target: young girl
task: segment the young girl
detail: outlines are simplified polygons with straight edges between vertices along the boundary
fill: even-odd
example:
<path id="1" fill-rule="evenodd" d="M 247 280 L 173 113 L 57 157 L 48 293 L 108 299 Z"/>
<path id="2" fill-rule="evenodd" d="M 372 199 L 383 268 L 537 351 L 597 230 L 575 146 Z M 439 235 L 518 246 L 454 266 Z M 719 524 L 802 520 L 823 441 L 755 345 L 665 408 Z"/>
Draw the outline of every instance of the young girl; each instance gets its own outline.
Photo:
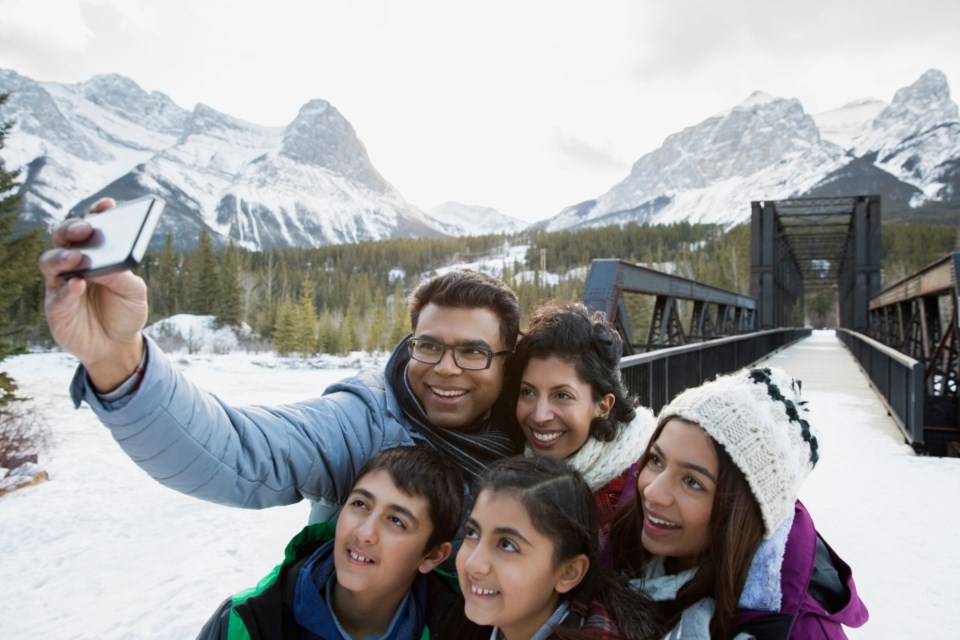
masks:
<path id="1" fill-rule="evenodd" d="M 496 626 L 492 640 L 543 640 L 549 638 L 652 638 L 656 632 L 648 600 L 631 591 L 625 580 L 600 565 L 595 501 L 582 476 L 563 461 L 547 457 L 528 458 L 516 457 L 494 462 L 480 478 L 477 497 L 465 528 L 465 537 L 456 559 L 457 576 L 465 599 L 465 615 L 476 624 Z"/>
<path id="2" fill-rule="evenodd" d="M 634 586 L 656 600 L 670 628 L 667 638 L 730 638 L 741 632 L 764 638 L 845 638 L 841 624 L 857 628 L 867 620 L 867 610 L 857 595 L 850 568 L 820 539 L 808 514 L 797 498 L 801 483 L 819 459 L 818 441 L 807 419 L 799 383 L 777 369 L 751 369 L 738 372 L 683 392 L 662 410 L 653 437 L 641 458 L 635 493 L 618 515 L 611 534 L 615 564 L 635 577 Z"/>
<path id="3" fill-rule="evenodd" d="M 611 524 L 625 486 L 632 481 L 630 470 L 644 449 L 655 424 L 655 418 L 649 409 L 637 406 L 622 382 L 619 367 L 622 351 L 621 337 L 601 312 L 590 313 L 582 303 L 552 301 L 545 304 L 533 313 L 509 362 L 505 387 L 515 405 L 516 430 L 526 438 L 526 456 L 539 455 L 565 459 L 583 475 L 595 495 L 599 509 L 601 545 L 606 548 Z"/>

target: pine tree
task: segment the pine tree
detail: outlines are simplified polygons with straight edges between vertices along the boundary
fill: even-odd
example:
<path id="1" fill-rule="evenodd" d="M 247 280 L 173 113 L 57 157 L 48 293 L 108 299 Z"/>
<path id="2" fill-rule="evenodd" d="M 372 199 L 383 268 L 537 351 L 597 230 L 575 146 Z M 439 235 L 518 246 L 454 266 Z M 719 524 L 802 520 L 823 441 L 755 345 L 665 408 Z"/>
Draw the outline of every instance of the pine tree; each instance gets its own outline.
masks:
<path id="1" fill-rule="evenodd" d="M 367 332 L 366 349 L 369 351 L 381 351 L 385 349 L 387 340 L 387 310 L 382 289 L 378 287 L 375 291 L 372 301 L 372 305 L 367 326 Z"/>
<path id="2" fill-rule="evenodd" d="M 298 335 L 298 351 L 304 355 L 311 355 L 316 352 L 317 341 L 317 323 L 316 314 L 313 303 L 313 286 L 308 275 L 302 282 L 300 301 L 298 306 L 297 319 L 299 328 Z"/>
<path id="3" fill-rule="evenodd" d="M 219 281 L 217 261 L 207 229 L 204 226 L 201 230 L 196 249 L 190 259 L 190 307 L 188 312 L 199 315 L 214 315 L 216 311 L 216 303 L 219 293 Z"/>
<path id="4" fill-rule="evenodd" d="M 395 346 L 405 336 L 411 332 L 409 316 L 409 310 L 406 296 L 401 278 L 396 278 L 394 286 L 394 290 L 391 299 L 392 319 L 390 335 L 390 347 Z"/>
<path id="5" fill-rule="evenodd" d="M 268 338 L 272 333 L 272 329 L 275 325 L 277 312 L 277 301 L 283 297 L 278 295 L 278 261 L 276 251 L 271 250 L 264 253 L 262 263 L 256 271 L 257 282 L 254 288 L 260 291 L 261 304 L 257 305 L 254 311 L 257 320 L 254 324 L 254 329 Z"/>
<path id="6" fill-rule="evenodd" d="M 286 356 L 298 349 L 300 326 L 297 321 L 297 310 L 294 304 L 289 298 L 285 298 L 279 305 L 276 322 L 273 333 L 272 345 L 275 351 L 282 356 Z"/>
<path id="7" fill-rule="evenodd" d="M 354 294 L 350 293 L 346 315 L 341 320 L 339 331 L 337 349 L 338 354 L 345 355 L 360 348 L 357 327 L 358 318 L 357 305 Z"/>
<path id="8" fill-rule="evenodd" d="M 216 316 L 216 326 L 239 326 L 243 320 L 242 299 L 243 293 L 240 282 L 240 273 L 238 251 L 232 240 L 223 255 L 222 265 L 219 272 L 220 278 L 217 301 Z"/>
<path id="9" fill-rule="evenodd" d="M 368 274 L 364 272 L 355 275 L 351 280 L 350 290 L 354 297 L 357 305 L 357 311 L 359 316 L 366 316 L 373 305 L 373 293 Z"/>
<path id="10" fill-rule="evenodd" d="M 318 350 L 322 353 L 335 353 L 337 349 L 338 330 L 332 316 L 329 311 L 324 311 L 321 315 L 318 322 Z"/>
<path id="11" fill-rule="evenodd" d="M 154 298 L 154 304 L 162 317 L 169 317 L 175 315 L 179 312 L 179 302 L 178 298 L 179 286 L 179 279 L 178 256 L 173 247 L 172 235 L 168 233 L 163 248 L 158 256 L 158 266 L 156 274 L 156 284 L 150 288 Z"/>

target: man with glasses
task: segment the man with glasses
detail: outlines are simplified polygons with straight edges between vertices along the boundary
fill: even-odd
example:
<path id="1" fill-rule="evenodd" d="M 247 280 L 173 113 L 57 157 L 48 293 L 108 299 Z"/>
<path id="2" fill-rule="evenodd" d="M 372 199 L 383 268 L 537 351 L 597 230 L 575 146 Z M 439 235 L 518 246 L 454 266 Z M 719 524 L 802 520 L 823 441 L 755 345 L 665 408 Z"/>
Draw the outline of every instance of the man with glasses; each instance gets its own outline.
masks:
<path id="1" fill-rule="evenodd" d="M 164 485 L 198 498 L 229 505 L 258 508 L 294 503 L 304 498 L 313 500 L 310 522 L 325 521 L 342 502 L 365 460 L 381 449 L 414 445 L 432 446 L 449 454 L 469 479 L 477 476 L 490 461 L 518 452 L 517 443 L 500 427 L 498 400 L 503 383 L 505 358 L 516 345 L 521 315 L 515 294 L 496 278 L 469 270 L 453 271 L 424 282 L 413 292 L 410 302 L 412 336 L 396 347 L 383 371 L 369 370 L 331 385 L 318 399 L 275 407 L 232 407 L 187 381 L 155 343 L 143 335 L 147 295 L 145 281 L 128 271 L 94 278 L 64 280 L 58 275 L 77 267 L 81 255 L 70 247 L 90 236 L 90 225 L 80 220 L 68 220 L 52 232 L 53 246 L 39 261 L 47 285 L 45 312 L 54 339 L 81 362 L 70 389 L 76 406 L 85 400 L 125 451 L 141 467 Z"/>

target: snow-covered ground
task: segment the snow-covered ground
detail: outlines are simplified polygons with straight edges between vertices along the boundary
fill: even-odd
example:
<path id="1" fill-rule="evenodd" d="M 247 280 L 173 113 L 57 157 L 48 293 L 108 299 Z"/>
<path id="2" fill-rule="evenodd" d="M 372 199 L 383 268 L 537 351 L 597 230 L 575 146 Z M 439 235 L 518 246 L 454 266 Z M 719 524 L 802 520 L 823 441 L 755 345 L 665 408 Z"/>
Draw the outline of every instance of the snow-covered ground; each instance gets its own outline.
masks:
<path id="1" fill-rule="evenodd" d="M 41 459 L 51 480 L 0 497 L 0 639 L 122 638 L 192 638 L 218 603 L 230 593 L 252 585 L 280 559 L 284 543 L 306 522 L 308 508 L 303 504 L 261 511 L 247 511 L 205 503 L 164 488 L 141 472 L 122 452 L 86 406 L 74 411 L 66 391 L 76 363 L 62 353 L 37 353 L 7 359 L 0 367 L 13 374 L 55 433 L 55 447 Z M 822 460 L 805 485 L 802 497 L 828 541 L 852 565 L 857 584 L 872 618 L 863 629 L 848 631 L 851 638 L 957 638 L 952 614 L 960 589 L 960 459 L 916 457 L 899 439 L 891 421 L 846 352 L 839 349 L 832 333 L 822 332 L 772 358 L 804 381 L 804 391 L 821 430 Z M 276 403 L 314 396 L 333 381 L 382 360 L 365 358 L 304 360 L 234 353 L 174 356 L 188 377 L 232 403 Z"/>

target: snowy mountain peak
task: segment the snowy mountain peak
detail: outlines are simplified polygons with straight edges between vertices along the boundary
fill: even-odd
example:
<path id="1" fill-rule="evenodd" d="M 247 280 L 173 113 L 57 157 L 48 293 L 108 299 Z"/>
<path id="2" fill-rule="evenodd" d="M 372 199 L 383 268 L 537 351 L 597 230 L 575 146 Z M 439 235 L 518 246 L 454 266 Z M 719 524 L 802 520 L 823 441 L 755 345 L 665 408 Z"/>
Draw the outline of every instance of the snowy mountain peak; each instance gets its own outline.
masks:
<path id="1" fill-rule="evenodd" d="M 526 228 L 530 225 L 523 221 L 503 214 L 493 208 L 448 201 L 427 211 L 428 216 L 442 224 L 447 233 L 458 236 L 467 235 L 482 235 L 506 233 L 513 233 Z"/>
<path id="2" fill-rule="evenodd" d="M 752 93 L 741 102 L 712 116 L 712 118 L 727 118 L 735 111 L 743 111 L 750 112 L 776 102 L 786 100 L 772 96 L 762 91 L 758 90 Z"/>
<path id="3" fill-rule="evenodd" d="M 62 220 L 69 211 L 84 211 L 93 200 L 106 195 L 125 201 L 151 192 L 168 200 L 152 244 L 157 249 L 170 234 L 177 249 L 191 249 L 205 226 L 218 246 L 230 241 L 249 250 L 289 247 L 309 247 L 401 237 L 439 237 L 447 234 L 446 227 L 407 202 L 377 173 L 350 122 L 326 100 L 312 100 L 303 105 L 295 119 L 286 127 L 271 127 L 246 122 L 199 102 L 191 111 L 180 108 L 161 92 L 146 93 L 135 81 L 115 74 L 100 75 L 78 84 L 39 82 L 0 69 L 0 92 L 12 95 L 0 113 L 0 120 L 16 120 L 1 155 L 7 166 L 24 169 L 19 229 L 47 227 Z"/>
<path id="4" fill-rule="evenodd" d="M 853 147 L 857 139 L 870 129 L 875 119 L 888 105 L 885 101 L 869 98 L 851 102 L 841 107 L 812 115 L 819 129 L 822 139 L 833 143 L 845 149 L 849 149 Z"/>
<path id="5" fill-rule="evenodd" d="M 912 84 L 898 90 L 894 95 L 893 104 L 917 100 L 926 101 L 932 105 L 944 105 L 948 103 L 953 106 L 953 112 L 956 113 L 956 107 L 950 100 L 950 93 L 947 79 L 944 73 L 937 69 L 930 69 Z"/>
<path id="6" fill-rule="evenodd" d="M 875 117 L 870 126 L 856 140 L 852 150 L 855 155 L 871 159 L 878 167 L 922 191 L 923 197 L 913 203 L 916 207 L 924 201 L 951 199 L 955 188 L 960 182 L 958 159 L 960 155 L 960 124 L 957 105 L 951 99 L 945 74 L 932 68 L 910 85 L 897 91 L 892 102 Z"/>
<path id="7" fill-rule="evenodd" d="M 252 124 L 216 110 L 209 106 L 198 102 L 194 109 L 185 120 L 182 126 L 182 132 L 178 140 L 178 144 L 182 144 L 192 137 L 201 136 L 207 136 L 230 143 L 236 142 L 236 135 L 253 130 L 269 130 L 270 128 Z"/>
<path id="8" fill-rule="evenodd" d="M 305 118 L 320 117 L 329 109 L 333 109 L 333 113 L 331 117 L 345 120 L 342 115 L 328 101 L 323 99 L 316 98 L 310 100 L 301 107 L 298 113 L 297 119 Z"/>
<path id="9" fill-rule="evenodd" d="M 640 222 L 685 220 L 734 222 L 749 212 L 750 195 L 730 191 L 733 186 L 748 180 L 758 181 L 756 197 L 766 198 L 790 192 L 791 172 L 806 175 L 811 167 L 831 165 L 840 150 L 823 148 L 816 124 L 796 99 L 773 98 L 757 92 L 741 105 L 667 137 L 662 146 L 640 158 L 633 166 L 629 176 L 595 201 L 588 201 L 565 209 L 544 226 L 551 230 Z"/>
<path id="10" fill-rule="evenodd" d="M 380 191 L 387 191 L 388 185 L 372 166 L 366 150 L 352 126 L 335 107 L 325 100 L 315 99 L 306 103 L 284 133 L 281 149 L 283 155 L 298 162 L 324 168 L 336 174 L 359 181 L 370 188 Z"/>
<path id="11" fill-rule="evenodd" d="M 716 182 L 738 176 L 751 175 L 787 157 L 805 152 L 819 143 L 819 133 L 813 120 L 804 110 L 798 100 L 773 98 L 769 100 L 755 100 L 746 108 L 734 108 L 722 116 L 716 116 L 668 137 L 663 146 L 638 160 L 631 172 L 631 178 L 637 179 L 644 188 L 665 188 L 668 192 L 707 187 Z"/>
<path id="12" fill-rule="evenodd" d="M 960 186 L 960 125 L 957 121 L 957 106 L 950 100 L 945 75 L 933 69 L 923 74 L 916 82 L 898 91 L 890 105 L 876 100 L 863 100 L 811 117 L 797 99 L 776 98 L 757 91 L 735 107 L 667 137 L 661 146 L 638 159 L 627 177 L 598 198 L 564 208 L 556 216 L 536 226 L 551 230 L 572 229 L 633 222 L 671 223 L 679 220 L 734 224 L 748 218 L 751 200 L 779 199 L 809 194 L 879 193 L 902 212 L 922 204 L 925 199 L 949 200 Z"/>
<path id="13" fill-rule="evenodd" d="M 10 70 L 0 69 L 0 92 L 9 94 L 7 103 L 0 110 L 2 121 L 13 120 L 15 124 L 12 135 L 7 137 L 4 158 L 10 166 L 15 167 L 30 161 L 17 152 L 18 141 L 11 136 L 18 132 L 30 136 L 42 137 L 64 148 L 77 157 L 85 160 L 100 161 L 104 156 L 87 137 L 81 135 L 65 115 L 47 89 L 37 82 Z"/>
<path id="14" fill-rule="evenodd" d="M 914 134 L 931 125 L 958 121 L 958 106 L 951 100 L 947 79 L 941 71 L 932 69 L 923 74 L 916 82 L 897 91 L 889 107 L 878 116 L 875 122 L 875 128 L 883 128 L 893 121 L 909 120 L 916 124 Z"/>
<path id="15" fill-rule="evenodd" d="M 148 93 L 130 78 L 117 74 L 103 74 L 95 76 L 84 82 L 74 86 L 82 97 L 109 112 L 131 122 L 173 135 L 180 130 L 189 116 L 189 112 L 176 105 L 167 95 L 157 91 Z"/>
<path id="16" fill-rule="evenodd" d="M 734 108 L 747 109 L 751 109 L 757 106 L 765 105 L 778 99 L 762 91 L 754 91 L 754 92 Z"/>
<path id="17" fill-rule="evenodd" d="M 108 91 L 132 94 L 140 93 L 145 95 L 146 93 L 138 83 L 126 76 L 114 73 L 106 73 L 104 74 L 97 74 L 79 84 L 86 91 L 95 92 Z"/>

